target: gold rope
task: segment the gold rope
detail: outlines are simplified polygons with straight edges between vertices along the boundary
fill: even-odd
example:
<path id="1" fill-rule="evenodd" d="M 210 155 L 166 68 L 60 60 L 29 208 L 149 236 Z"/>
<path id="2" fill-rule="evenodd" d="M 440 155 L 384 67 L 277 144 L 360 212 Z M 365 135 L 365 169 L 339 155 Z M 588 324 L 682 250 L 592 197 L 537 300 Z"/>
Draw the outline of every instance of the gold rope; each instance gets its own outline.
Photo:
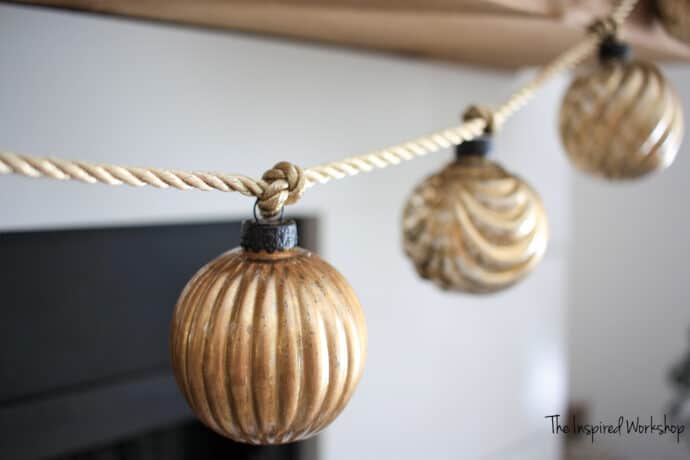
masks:
<path id="1" fill-rule="evenodd" d="M 634 9 L 638 0 L 621 0 L 608 17 L 597 22 L 590 28 L 586 37 L 540 70 L 532 80 L 516 92 L 492 113 L 484 108 L 474 107 L 467 110 L 464 123 L 407 142 L 369 153 L 315 166 L 305 170 L 287 162 L 278 163 L 258 180 L 243 175 L 206 172 L 129 167 L 67 160 L 48 157 L 37 157 L 0 151 L 0 174 L 17 174 L 30 177 L 44 177 L 61 180 L 77 180 L 88 183 L 102 183 L 110 185 L 150 186 L 183 190 L 195 189 L 209 191 L 239 192 L 244 195 L 257 197 L 261 215 L 265 218 L 273 218 L 279 214 L 284 205 L 296 202 L 307 187 L 358 174 L 388 167 L 476 138 L 486 131 L 499 129 L 510 116 L 526 105 L 536 92 L 556 75 L 575 66 L 593 53 L 604 36 L 619 27 Z"/>

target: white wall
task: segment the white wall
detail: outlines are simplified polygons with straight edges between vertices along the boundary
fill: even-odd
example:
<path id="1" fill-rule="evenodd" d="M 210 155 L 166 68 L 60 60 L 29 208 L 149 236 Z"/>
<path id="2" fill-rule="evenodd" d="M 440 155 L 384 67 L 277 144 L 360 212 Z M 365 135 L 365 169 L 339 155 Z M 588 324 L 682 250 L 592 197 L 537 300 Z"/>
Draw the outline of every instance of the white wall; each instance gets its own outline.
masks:
<path id="1" fill-rule="evenodd" d="M 690 172 L 690 143 L 687 136 L 690 131 L 690 65 L 663 69 L 680 94 L 686 115 L 686 138 L 674 164 L 663 174 L 632 183 L 609 183 L 578 175 L 573 185 L 574 224 L 570 283 L 569 336 L 570 385 L 573 398 L 589 403 L 593 421 L 614 421 L 619 416 L 662 417 L 673 395 L 669 380 L 670 368 L 687 352 L 690 323 L 690 215 L 688 184 Z M 690 453 L 685 442 L 678 445 L 668 437 L 644 437 L 622 438 L 609 437 L 600 441 L 610 451 L 624 454 L 627 459 L 687 459 Z"/>
<path id="2" fill-rule="evenodd" d="M 12 6 L 0 5 L 0 145 L 14 151 L 133 165 L 225 171 L 258 175 L 278 160 L 287 159 L 305 166 L 373 149 L 456 123 L 461 108 L 472 102 L 498 104 L 526 75 L 501 74 L 469 68 L 221 33 Z M 287 212 L 320 216 L 322 255 L 347 276 L 361 298 L 369 324 L 370 351 L 364 377 L 349 407 L 324 435 L 323 458 L 474 459 L 555 458 L 559 449 L 542 416 L 563 410 L 566 382 L 564 329 L 565 293 L 565 252 L 569 223 L 569 174 L 554 131 L 558 84 L 551 87 L 507 126 L 498 140 L 497 158 L 530 180 L 544 196 L 554 236 L 547 258 L 529 280 L 503 294 L 485 298 L 445 294 L 417 278 L 400 249 L 399 212 L 412 185 L 448 161 L 452 153 L 440 153 L 388 170 L 309 190 L 300 204 Z M 239 195 L 109 187 L 4 176 L 0 180 L 0 228 L 16 229 L 232 218 L 249 215 L 252 201 Z"/>

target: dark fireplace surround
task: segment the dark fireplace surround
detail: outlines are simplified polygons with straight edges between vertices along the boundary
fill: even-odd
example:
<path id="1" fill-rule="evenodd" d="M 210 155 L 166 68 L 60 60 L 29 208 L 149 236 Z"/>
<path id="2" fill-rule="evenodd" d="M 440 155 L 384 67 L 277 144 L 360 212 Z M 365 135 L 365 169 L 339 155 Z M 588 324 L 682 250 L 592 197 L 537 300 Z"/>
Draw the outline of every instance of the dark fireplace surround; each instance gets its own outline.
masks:
<path id="1" fill-rule="evenodd" d="M 169 319 L 180 291 L 197 269 L 221 253 L 240 244 L 240 221 L 224 222 L 10 232 L 0 233 L 0 258 L 3 262 L 0 290 L 3 294 L 0 312 L 0 458 L 11 460 L 53 459 L 166 460 L 231 458 L 236 459 L 313 459 L 317 457 L 317 439 L 276 447 L 245 446 L 222 438 L 196 421 L 178 390 L 171 372 L 168 354 Z M 316 220 L 307 218 L 297 219 L 301 246 L 316 250 Z"/>

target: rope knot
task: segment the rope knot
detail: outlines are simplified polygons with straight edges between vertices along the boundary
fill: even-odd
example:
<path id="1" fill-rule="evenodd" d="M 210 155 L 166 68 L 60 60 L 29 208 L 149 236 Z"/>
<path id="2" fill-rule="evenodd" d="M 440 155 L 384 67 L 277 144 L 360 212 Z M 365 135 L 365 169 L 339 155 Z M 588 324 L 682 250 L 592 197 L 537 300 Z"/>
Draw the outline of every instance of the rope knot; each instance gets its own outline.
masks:
<path id="1" fill-rule="evenodd" d="M 619 23 L 614 18 L 610 17 L 606 17 L 604 18 L 600 18 L 594 21 L 588 26 L 587 30 L 591 33 L 595 34 L 601 38 L 602 40 L 609 37 L 617 37 L 619 30 Z"/>
<path id="2" fill-rule="evenodd" d="M 474 119 L 480 119 L 484 121 L 486 125 L 485 128 L 485 134 L 491 134 L 497 132 L 498 128 L 498 124 L 492 110 L 486 106 L 476 105 L 470 105 L 462 115 L 463 121 L 470 121 Z"/>
<path id="3" fill-rule="evenodd" d="M 263 218 L 270 219 L 277 217 L 281 212 L 284 206 L 297 202 L 303 194 L 306 186 L 306 179 L 303 170 L 298 166 L 288 162 L 283 161 L 276 164 L 270 169 L 263 174 L 262 179 L 265 183 L 262 194 L 258 197 L 258 207 Z"/>

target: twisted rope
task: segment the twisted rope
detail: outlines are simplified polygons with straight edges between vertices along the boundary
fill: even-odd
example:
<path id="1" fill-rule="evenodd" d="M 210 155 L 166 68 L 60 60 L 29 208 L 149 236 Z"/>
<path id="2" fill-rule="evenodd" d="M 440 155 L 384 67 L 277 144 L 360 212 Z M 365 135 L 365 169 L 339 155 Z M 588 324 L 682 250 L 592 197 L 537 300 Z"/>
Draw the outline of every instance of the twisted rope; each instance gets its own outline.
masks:
<path id="1" fill-rule="evenodd" d="M 303 194 L 306 184 L 304 172 L 298 167 L 286 162 L 277 163 L 273 168 L 266 171 L 260 180 L 241 175 L 194 171 L 164 170 L 153 168 L 143 168 L 65 160 L 54 158 L 42 158 L 5 152 L 0 152 L 0 174 L 12 173 L 30 177 L 43 177 L 60 180 L 76 180 L 91 184 L 102 183 L 109 185 L 120 185 L 124 184 L 137 187 L 150 186 L 163 189 L 172 188 L 180 190 L 198 189 L 204 191 L 238 192 L 244 195 L 257 197 L 259 201 L 258 206 L 263 217 L 270 218 L 277 216 L 284 205 L 296 202 Z"/>
<path id="2" fill-rule="evenodd" d="M 608 35 L 616 32 L 635 7 L 637 0 L 621 0 L 608 17 L 595 22 L 589 29 L 586 37 L 540 70 L 533 79 L 517 91 L 493 112 L 485 107 L 472 106 L 465 112 L 463 123 L 413 140 L 369 153 L 315 166 L 305 170 L 288 162 L 279 162 L 258 180 L 243 175 L 206 172 L 130 167 L 25 155 L 0 151 L 0 174 L 16 174 L 31 177 L 43 177 L 61 180 L 76 180 L 88 183 L 101 183 L 112 185 L 149 186 L 182 190 L 196 189 L 206 191 L 238 192 L 244 195 L 257 197 L 259 210 L 264 218 L 275 218 L 284 206 L 298 201 L 306 188 L 362 173 L 384 168 L 454 146 L 500 128 L 510 116 L 526 105 L 538 90 L 558 74 L 575 66 L 594 52 L 601 41 Z"/>

